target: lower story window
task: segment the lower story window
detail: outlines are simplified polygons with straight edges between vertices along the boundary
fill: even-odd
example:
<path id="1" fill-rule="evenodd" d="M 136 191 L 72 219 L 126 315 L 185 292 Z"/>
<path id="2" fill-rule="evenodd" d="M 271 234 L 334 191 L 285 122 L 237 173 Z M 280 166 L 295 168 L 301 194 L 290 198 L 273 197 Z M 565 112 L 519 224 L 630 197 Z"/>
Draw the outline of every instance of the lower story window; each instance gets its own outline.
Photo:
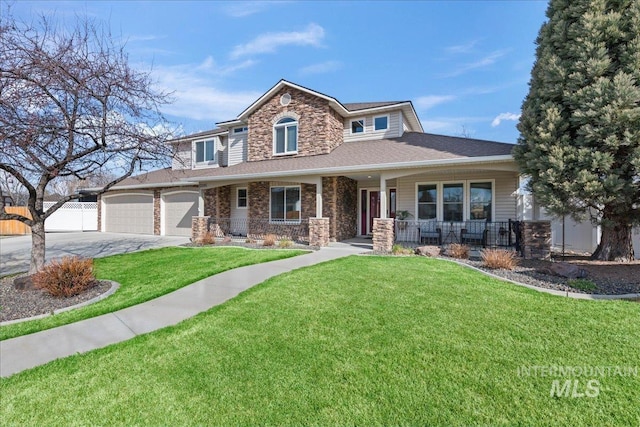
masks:
<path id="1" fill-rule="evenodd" d="M 460 222 L 468 220 L 477 220 L 492 221 L 494 182 L 465 181 L 453 183 L 426 183 L 417 185 L 417 220 L 438 220 L 446 222 Z"/>
<path id="2" fill-rule="evenodd" d="M 454 184 L 443 184 L 443 220 L 446 221 L 461 222 L 463 219 L 463 205 L 464 201 L 463 192 L 463 183 L 456 183 Z"/>
<path id="3" fill-rule="evenodd" d="M 247 188 L 237 188 L 237 208 L 247 208 L 248 204 Z"/>
<path id="4" fill-rule="evenodd" d="M 279 186 L 277 187 L 271 187 L 270 218 L 271 220 L 282 221 L 300 221 L 301 217 L 301 192 L 299 186 Z"/>
<path id="5" fill-rule="evenodd" d="M 491 215 L 492 207 L 492 182 L 475 182 L 470 184 L 470 220 L 482 220 L 491 221 L 492 219 Z"/>
<path id="6" fill-rule="evenodd" d="M 418 219 L 436 219 L 437 215 L 437 188 L 436 184 L 426 184 L 424 185 L 418 185 Z"/>

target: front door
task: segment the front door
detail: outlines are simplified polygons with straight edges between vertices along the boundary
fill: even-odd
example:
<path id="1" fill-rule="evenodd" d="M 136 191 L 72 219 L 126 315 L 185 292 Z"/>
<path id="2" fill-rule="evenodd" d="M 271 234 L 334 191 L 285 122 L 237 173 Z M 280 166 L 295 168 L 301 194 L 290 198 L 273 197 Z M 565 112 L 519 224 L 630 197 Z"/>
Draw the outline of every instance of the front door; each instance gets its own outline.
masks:
<path id="1" fill-rule="evenodd" d="M 369 200 L 368 219 L 369 217 L 367 234 L 372 234 L 373 228 L 373 218 L 380 218 L 380 195 L 379 191 L 369 191 Z"/>

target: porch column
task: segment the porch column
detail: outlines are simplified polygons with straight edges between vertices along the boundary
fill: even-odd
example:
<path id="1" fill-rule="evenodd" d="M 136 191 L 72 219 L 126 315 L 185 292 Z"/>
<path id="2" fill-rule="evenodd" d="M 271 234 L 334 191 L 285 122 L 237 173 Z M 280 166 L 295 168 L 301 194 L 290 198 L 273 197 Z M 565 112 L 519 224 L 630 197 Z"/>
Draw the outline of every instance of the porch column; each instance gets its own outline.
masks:
<path id="1" fill-rule="evenodd" d="M 381 172 L 380 179 L 380 219 L 387 219 L 387 198 L 386 179 L 386 175 Z"/>
<path id="2" fill-rule="evenodd" d="M 316 189 L 316 218 L 322 218 L 323 216 L 323 208 L 322 189 L 323 191 L 322 182 L 322 177 L 318 177 L 315 183 Z"/>
<path id="3" fill-rule="evenodd" d="M 206 189 L 207 188 L 201 187 L 199 188 L 198 207 L 198 216 L 200 216 L 200 217 L 204 216 L 205 204 L 205 198 L 204 193 Z"/>

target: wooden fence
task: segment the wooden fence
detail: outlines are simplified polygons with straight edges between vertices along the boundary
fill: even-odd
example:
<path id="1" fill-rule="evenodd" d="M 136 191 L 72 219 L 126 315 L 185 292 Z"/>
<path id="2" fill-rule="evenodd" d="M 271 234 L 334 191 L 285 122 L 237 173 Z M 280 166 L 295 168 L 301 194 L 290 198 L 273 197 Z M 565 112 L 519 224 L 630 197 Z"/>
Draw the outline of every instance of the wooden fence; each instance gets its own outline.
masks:
<path id="1" fill-rule="evenodd" d="M 31 232 L 30 228 L 23 223 L 16 220 L 0 220 L 0 235 L 23 235 L 28 234 Z M 5 207 L 6 212 L 8 213 L 19 214 L 31 218 L 30 214 L 27 207 L 12 206 L 10 207 Z"/>

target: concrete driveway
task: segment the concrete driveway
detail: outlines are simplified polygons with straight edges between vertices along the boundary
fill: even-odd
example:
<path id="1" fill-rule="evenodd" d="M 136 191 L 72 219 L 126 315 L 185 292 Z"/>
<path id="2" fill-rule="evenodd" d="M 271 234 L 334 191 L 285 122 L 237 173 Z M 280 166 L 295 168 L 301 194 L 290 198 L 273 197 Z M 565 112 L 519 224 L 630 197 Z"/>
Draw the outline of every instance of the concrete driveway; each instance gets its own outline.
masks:
<path id="1" fill-rule="evenodd" d="M 46 233 L 46 261 L 64 256 L 80 256 L 90 258 L 103 257 L 109 255 L 132 252 L 146 249 L 179 245 L 190 242 L 188 237 L 162 236 L 93 232 L 70 232 L 66 233 Z M 0 238 L 0 276 L 26 271 L 29 267 L 31 244 L 31 234 L 26 236 L 6 237 Z"/>

